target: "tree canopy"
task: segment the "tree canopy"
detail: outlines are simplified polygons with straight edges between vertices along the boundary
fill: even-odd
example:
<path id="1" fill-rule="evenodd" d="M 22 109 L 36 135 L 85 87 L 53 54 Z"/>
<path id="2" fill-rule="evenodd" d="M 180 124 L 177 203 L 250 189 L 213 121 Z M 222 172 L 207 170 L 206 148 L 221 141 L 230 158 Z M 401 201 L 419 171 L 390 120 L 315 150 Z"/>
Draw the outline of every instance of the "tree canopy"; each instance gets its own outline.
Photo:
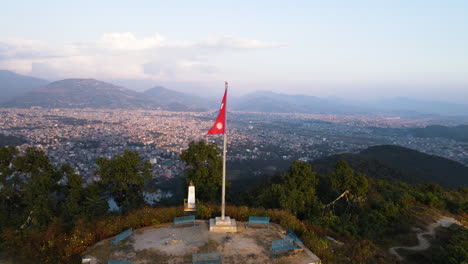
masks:
<path id="1" fill-rule="evenodd" d="M 331 188 L 338 194 L 343 192 L 347 190 L 351 193 L 351 196 L 358 198 L 363 197 L 366 195 L 368 188 L 368 181 L 365 175 L 361 173 L 355 171 L 350 167 L 346 161 L 339 160 L 336 165 L 335 169 L 329 176 L 331 184 Z"/>
<path id="2" fill-rule="evenodd" d="M 150 163 L 146 161 L 142 161 L 137 152 L 133 151 L 125 151 L 122 155 L 118 155 L 111 159 L 107 159 L 103 157 L 99 158 L 96 163 L 99 167 L 95 173 L 101 177 L 101 185 L 107 186 L 108 190 L 114 198 L 118 206 L 125 210 L 130 208 L 137 207 L 143 204 L 143 188 L 145 184 L 151 177 L 151 167 Z"/>
<path id="3" fill-rule="evenodd" d="M 316 174 L 309 163 L 295 160 L 287 172 L 282 174 L 274 180 L 274 182 L 271 187 L 264 191 L 260 198 L 264 206 L 284 209 L 301 216 L 310 215 L 319 207 L 317 203 L 316 187 L 318 183 L 318 178 Z"/>
<path id="4" fill-rule="evenodd" d="M 91 183 L 85 188 L 82 178 L 68 164 L 58 168 L 52 165 L 44 152 L 33 148 L 26 149 L 25 153 L 20 155 L 14 147 L 0 147 L 0 229 L 6 226 L 23 229 L 30 226 L 37 228 L 46 227 L 55 217 L 61 217 L 68 222 L 78 218 L 86 218 L 103 215 L 108 211 L 107 203 L 103 196 L 102 189 Z M 66 182 L 59 183 L 62 179 Z M 89 204 L 89 200 L 95 201 Z"/>
<path id="5" fill-rule="evenodd" d="M 25 211 L 26 215 L 31 216 L 32 223 L 37 224 L 42 226 L 47 224 L 57 212 L 58 208 L 58 200 L 54 198 L 54 194 L 59 190 L 57 182 L 60 180 L 61 176 L 59 170 L 50 164 L 49 160 L 42 151 L 32 148 L 27 148 L 24 156 L 19 156 L 13 162 L 17 172 L 22 174 L 28 180 L 22 182 L 21 191 L 22 189 L 22 196 L 25 207 Z"/>
<path id="6" fill-rule="evenodd" d="M 196 193 L 198 199 L 205 202 L 218 202 L 221 193 L 222 179 L 222 158 L 220 155 L 220 151 L 216 143 L 208 144 L 203 140 L 197 143 L 193 141 L 189 143 L 189 147 L 180 154 L 180 159 L 185 162 L 188 166 L 184 174 L 184 182 L 185 188 L 191 181 L 196 186 L 197 194 Z"/>

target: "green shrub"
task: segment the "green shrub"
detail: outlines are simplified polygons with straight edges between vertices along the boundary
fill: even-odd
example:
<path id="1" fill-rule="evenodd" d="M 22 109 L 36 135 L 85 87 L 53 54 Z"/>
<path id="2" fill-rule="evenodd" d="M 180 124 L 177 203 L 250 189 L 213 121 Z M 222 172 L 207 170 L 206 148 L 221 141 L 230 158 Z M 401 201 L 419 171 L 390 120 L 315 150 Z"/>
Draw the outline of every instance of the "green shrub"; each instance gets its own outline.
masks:
<path id="1" fill-rule="evenodd" d="M 202 219 L 210 219 L 212 217 L 214 209 L 209 206 L 206 206 L 202 204 L 199 204 L 197 208 L 197 216 Z"/>

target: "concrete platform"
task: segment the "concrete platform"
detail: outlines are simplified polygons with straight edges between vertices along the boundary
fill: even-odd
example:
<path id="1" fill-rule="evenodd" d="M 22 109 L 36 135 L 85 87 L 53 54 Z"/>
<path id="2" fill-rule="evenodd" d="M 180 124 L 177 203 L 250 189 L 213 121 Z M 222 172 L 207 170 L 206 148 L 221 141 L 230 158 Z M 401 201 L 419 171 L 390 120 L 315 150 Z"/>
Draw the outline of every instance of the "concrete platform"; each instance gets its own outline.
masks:
<path id="1" fill-rule="evenodd" d="M 237 227 L 237 232 L 230 233 L 209 231 L 209 221 L 203 220 L 196 220 L 196 225 L 176 226 L 171 223 L 136 229 L 131 237 L 124 240 L 116 247 L 112 247 L 110 242 L 112 238 L 106 239 L 89 248 L 85 254 L 91 260 L 91 264 L 107 263 L 109 259 L 127 261 L 134 263 L 159 263 L 182 264 L 191 263 L 191 254 L 203 252 L 220 252 L 222 263 L 237 264 L 273 264 L 277 263 L 290 264 L 319 264 L 321 260 L 306 248 L 300 252 L 286 252 L 274 257 L 271 250 L 271 241 L 283 239 L 286 230 L 277 224 L 270 222 L 270 229 L 263 226 L 246 228 L 244 222 L 236 221 Z M 0 254 L 0 263 L 3 264 L 2 259 Z"/>
<path id="2" fill-rule="evenodd" d="M 230 217 L 225 217 L 224 221 L 223 219 L 222 221 L 221 217 L 217 217 L 214 219 L 210 219 L 209 224 L 209 231 L 212 232 L 237 232 L 237 224 L 235 219 L 230 219 Z"/>

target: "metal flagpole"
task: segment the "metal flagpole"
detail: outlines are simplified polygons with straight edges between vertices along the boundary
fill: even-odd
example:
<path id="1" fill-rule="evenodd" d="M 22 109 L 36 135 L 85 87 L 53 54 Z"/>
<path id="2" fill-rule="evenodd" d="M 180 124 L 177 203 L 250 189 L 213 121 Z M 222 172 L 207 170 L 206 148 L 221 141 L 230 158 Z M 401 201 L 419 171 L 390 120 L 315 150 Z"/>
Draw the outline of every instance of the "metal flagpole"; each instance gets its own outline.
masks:
<path id="1" fill-rule="evenodd" d="M 225 130 L 223 142 L 223 166 L 222 177 L 223 175 L 222 184 L 222 211 L 221 220 L 223 220 L 224 222 L 225 216 L 225 192 L 226 172 L 226 162 L 227 142 L 227 109 L 225 108 L 225 125 Z M 225 88 L 227 92 L 228 85 L 228 82 L 226 80 L 225 84 Z M 227 106 L 227 102 L 224 107 L 228 107 Z"/>

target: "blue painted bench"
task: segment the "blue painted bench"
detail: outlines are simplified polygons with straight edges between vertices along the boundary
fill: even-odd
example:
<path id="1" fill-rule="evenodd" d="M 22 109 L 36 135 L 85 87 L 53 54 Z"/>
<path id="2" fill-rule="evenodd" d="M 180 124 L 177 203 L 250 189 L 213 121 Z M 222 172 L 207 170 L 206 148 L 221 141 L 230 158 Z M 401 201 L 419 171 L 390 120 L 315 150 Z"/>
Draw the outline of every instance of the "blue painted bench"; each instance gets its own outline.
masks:
<path id="1" fill-rule="evenodd" d="M 132 235 L 132 228 L 130 228 L 115 236 L 115 238 L 111 240 L 112 247 L 113 246 L 117 246 L 118 243 L 123 240 L 127 238 Z"/>
<path id="2" fill-rule="evenodd" d="M 134 263 L 126 261 L 114 260 L 110 260 L 106 263 L 111 264 L 132 264 Z"/>
<path id="3" fill-rule="evenodd" d="M 286 233 L 288 237 L 289 237 L 294 240 L 294 242 L 303 244 L 303 243 L 292 231 L 288 229 Z"/>
<path id="4" fill-rule="evenodd" d="M 250 224 L 255 223 L 268 224 L 268 228 L 269 228 L 270 218 L 268 217 L 249 216 L 248 226 L 250 226 Z"/>
<path id="5" fill-rule="evenodd" d="M 212 252 L 210 253 L 202 253 L 192 254 L 192 264 L 221 264 L 220 255 L 218 252 Z"/>
<path id="6" fill-rule="evenodd" d="M 174 219 L 174 225 L 180 224 L 182 223 L 186 223 L 193 222 L 193 225 L 195 225 L 195 216 L 193 215 L 188 216 L 176 217 Z"/>
<path id="7" fill-rule="evenodd" d="M 272 241 L 272 246 L 271 244 L 273 255 L 277 255 L 277 253 L 284 251 L 295 250 L 300 249 L 294 242 L 294 240 L 288 237 L 285 238 L 280 240 L 278 240 Z"/>

